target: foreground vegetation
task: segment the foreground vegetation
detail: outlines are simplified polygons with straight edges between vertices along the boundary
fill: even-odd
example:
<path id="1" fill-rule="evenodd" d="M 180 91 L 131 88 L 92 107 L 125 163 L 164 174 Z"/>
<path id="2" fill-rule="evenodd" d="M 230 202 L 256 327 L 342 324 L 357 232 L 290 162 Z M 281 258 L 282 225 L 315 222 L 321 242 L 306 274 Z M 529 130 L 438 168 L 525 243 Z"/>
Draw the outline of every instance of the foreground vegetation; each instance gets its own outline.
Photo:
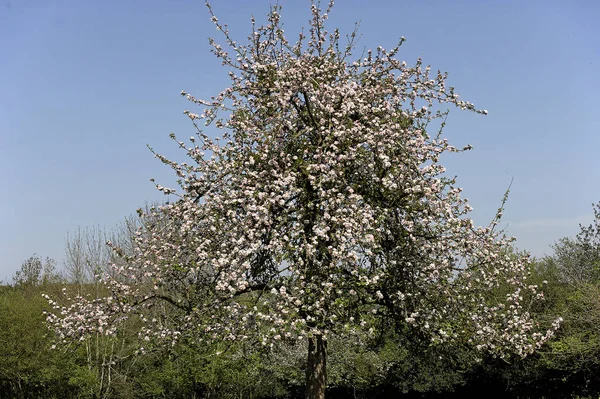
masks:
<path id="1" fill-rule="evenodd" d="M 142 356 L 137 349 L 145 344 L 139 341 L 135 320 L 131 320 L 127 328 L 115 337 L 97 336 L 65 346 L 52 347 L 56 344 L 54 333 L 48 330 L 43 312 L 50 310 L 43 294 L 59 297 L 64 286 L 71 294 L 102 295 L 101 288 L 94 283 L 91 271 L 108 253 L 94 252 L 92 243 L 105 239 L 95 230 L 80 232 L 72 236 L 67 246 L 67 270 L 60 274 L 55 271 L 53 261 L 34 256 L 23 263 L 10 285 L 0 287 L 0 398 L 294 398 L 303 396 L 305 354 L 305 346 L 282 344 L 270 352 L 249 343 L 237 345 L 218 343 L 208 346 L 182 342 L 172 351 L 149 347 Z M 328 390 L 332 396 L 353 398 L 398 397 L 399 392 L 409 397 L 459 397 L 496 390 L 506 397 L 544 398 L 589 397 L 600 395 L 600 268 L 600 208 L 596 206 L 596 218 L 593 226 L 583 227 L 577 237 L 560 239 L 554 246 L 554 255 L 533 262 L 531 279 L 544 287 L 545 301 L 530 310 L 541 323 L 561 314 L 565 321 L 552 341 L 536 353 L 524 359 L 499 360 L 491 357 L 481 358 L 479 353 L 466 345 L 457 344 L 440 348 L 423 344 L 419 337 L 395 333 L 393 328 L 385 328 L 375 337 L 358 337 L 353 341 L 331 338 L 329 344 L 329 373 Z"/>

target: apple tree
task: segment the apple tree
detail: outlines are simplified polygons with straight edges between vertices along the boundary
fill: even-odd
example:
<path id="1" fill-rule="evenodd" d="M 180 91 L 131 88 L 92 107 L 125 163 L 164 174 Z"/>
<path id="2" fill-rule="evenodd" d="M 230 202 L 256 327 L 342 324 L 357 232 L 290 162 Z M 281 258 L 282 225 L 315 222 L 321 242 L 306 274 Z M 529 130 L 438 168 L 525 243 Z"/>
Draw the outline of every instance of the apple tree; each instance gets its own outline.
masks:
<path id="1" fill-rule="evenodd" d="M 135 248 L 104 280 L 113 295 L 92 301 L 81 297 L 64 307 L 54 302 L 57 311 L 47 317 L 65 341 L 96 331 L 115 333 L 121 321 L 135 314 L 144 323 L 140 335 L 148 342 L 176 343 L 181 340 L 255 342 L 267 348 L 280 342 L 306 340 L 309 353 L 306 368 L 307 398 L 324 398 L 326 383 L 327 338 L 334 335 L 375 333 L 382 319 L 392 322 L 399 331 L 413 332 L 437 345 L 461 339 L 474 347 L 500 355 L 530 353 L 550 338 L 559 321 L 545 330 L 537 326 L 526 310 L 527 301 L 542 297 L 536 286 L 527 283 L 528 258 L 514 257 L 508 249 L 512 240 L 494 229 L 502 210 L 488 227 L 476 227 L 468 215 L 471 209 L 453 178 L 448 177 L 440 161 L 441 154 L 469 149 L 454 147 L 441 135 L 449 105 L 479 114 L 488 113 L 463 100 L 446 83 L 447 75 L 424 65 L 420 59 L 410 66 L 396 58 L 404 38 L 393 49 L 378 48 L 354 59 L 356 31 L 349 34 L 345 45 L 339 30 L 327 31 L 325 25 L 333 0 L 324 11 L 313 1 L 309 30 L 290 42 L 283 32 L 279 5 L 272 7 L 264 27 L 255 23 L 246 44 L 238 44 L 208 6 L 214 23 L 224 36 L 224 47 L 211 38 L 212 52 L 220 59 L 232 82 L 228 88 L 206 100 L 181 92 L 199 111 L 185 111 L 197 130 L 187 141 L 176 141 L 190 159 L 182 163 L 155 155 L 178 174 L 180 188 L 156 187 L 164 193 L 179 195 L 178 200 L 147 212 L 148 222 L 138 231 Z M 508 294 L 493 302 L 486 293 L 502 285 Z M 206 125 L 223 131 L 219 139 L 202 131 Z"/>

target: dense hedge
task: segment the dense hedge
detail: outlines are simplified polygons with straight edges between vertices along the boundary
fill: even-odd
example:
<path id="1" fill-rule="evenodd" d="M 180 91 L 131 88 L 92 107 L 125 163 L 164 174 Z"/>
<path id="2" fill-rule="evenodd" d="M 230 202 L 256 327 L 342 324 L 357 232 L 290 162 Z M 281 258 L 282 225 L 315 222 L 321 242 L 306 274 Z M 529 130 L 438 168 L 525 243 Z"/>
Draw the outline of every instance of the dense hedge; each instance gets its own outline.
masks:
<path id="1" fill-rule="evenodd" d="M 40 258 L 34 256 L 23 263 L 12 285 L 0 285 L 0 398 L 303 398 L 304 369 L 306 350 L 301 344 L 284 343 L 268 353 L 250 344 L 238 345 L 224 344 L 209 346 L 186 342 L 168 351 L 151 347 L 144 356 L 136 354 L 138 343 L 136 320 L 132 321 L 117 337 L 94 336 L 85 341 L 55 347 L 54 335 L 46 326 L 44 312 L 50 307 L 42 294 L 59 297 L 62 289 L 87 295 L 101 295 L 101 288 L 92 283 L 82 284 L 67 281 L 55 273 L 50 259 L 44 267 Z M 392 326 L 381 325 L 380 334 L 369 339 L 329 339 L 328 377 L 330 397 L 343 398 L 445 398 L 488 395 L 493 392 L 508 398 L 545 398 L 598 397 L 600 389 L 600 212 L 596 212 L 595 224 L 583 228 L 576 237 L 562 239 L 554 247 L 555 255 L 532 263 L 531 282 L 543 286 L 546 299 L 543 304 L 530 309 L 540 324 L 548 323 L 560 314 L 564 319 L 561 329 L 550 343 L 529 358 L 504 360 L 484 357 L 464 344 L 441 348 L 425 345 L 423 341 L 404 332 L 396 334 Z"/>

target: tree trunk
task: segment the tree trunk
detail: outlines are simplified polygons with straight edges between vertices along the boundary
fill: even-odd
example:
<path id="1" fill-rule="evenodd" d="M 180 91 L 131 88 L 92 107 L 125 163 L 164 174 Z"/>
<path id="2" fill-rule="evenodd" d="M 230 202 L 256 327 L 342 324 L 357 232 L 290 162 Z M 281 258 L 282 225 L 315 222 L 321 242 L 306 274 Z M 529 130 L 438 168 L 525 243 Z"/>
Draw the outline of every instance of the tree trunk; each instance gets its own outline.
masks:
<path id="1" fill-rule="evenodd" d="M 326 379 L 326 359 L 327 355 L 326 350 L 326 342 L 321 335 L 318 335 L 309 339 L 308 344 L 308 355 L 306 373 L 306 399 L 325 399 Z"/>

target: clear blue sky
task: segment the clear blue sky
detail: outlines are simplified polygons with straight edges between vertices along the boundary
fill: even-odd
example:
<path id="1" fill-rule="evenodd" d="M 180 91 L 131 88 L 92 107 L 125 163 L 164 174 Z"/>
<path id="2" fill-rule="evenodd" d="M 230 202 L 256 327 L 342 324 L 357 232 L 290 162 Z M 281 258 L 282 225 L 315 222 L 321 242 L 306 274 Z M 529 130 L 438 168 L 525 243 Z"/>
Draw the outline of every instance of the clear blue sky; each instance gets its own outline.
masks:
<path id="1" fill-rule="evenodd" d="M 173 180 L 170 170 L 152 157 L 145 144 L 183 161 L 185 155 L 178 151 L 168 137 L 170 131 L 187 138 L 194 130 L 181 111 L 192 106 L 178 95 L 183 89 L 199 97 L 208 97 L 227 85 L 226 72 L 209 52 L 207 37 L 218 36 L 202 1 L 107 0 L 101 1 L 54 0 L 0 0 L 0 280 L 9 281 L 20 263 L 35 252 L 62 262 L 65 235 L 80 226 L 102 225 L 110 228 L 148 200 L 162 199 L 149 181 L 151 177 L 166 185 Z M 457 176 L 475 210 L 476 223 L 488 223 L 512 177 L 514 182 L 503 225 L 518 238 L 519 246 L 539 256 L 549 252 L 548 246 L 558 238 L 576 233 L 580 222 L 591 222 L 591 204 L 600 200 L 600 112 L 598 108 L 600 85 L 599 2 L 594 0 L 556 1 L 496 1 L 338 0 L 329 23 L 349 33 L 355 21 L 361 20 L 361 47 L 391 47 L 401 35 L 408 39 L 399 56 L 410 63 L 420 56 L 434 68 L 450 72 L 449 82 L 456 87 L 462 98 L 490 111 L 487 117 L 452 110 L 445 135 L 457 145 L 473 144 L 473 151 L 445 159 L 449 172 Z M 266 0 L 214 0 L 214 10 L 241 42 L 250 32 L 249 15 L 264 16 L 270 2 Z M 308 19 L 308 0 L 281 0 L 287 33 L 293 38 Z"/>

